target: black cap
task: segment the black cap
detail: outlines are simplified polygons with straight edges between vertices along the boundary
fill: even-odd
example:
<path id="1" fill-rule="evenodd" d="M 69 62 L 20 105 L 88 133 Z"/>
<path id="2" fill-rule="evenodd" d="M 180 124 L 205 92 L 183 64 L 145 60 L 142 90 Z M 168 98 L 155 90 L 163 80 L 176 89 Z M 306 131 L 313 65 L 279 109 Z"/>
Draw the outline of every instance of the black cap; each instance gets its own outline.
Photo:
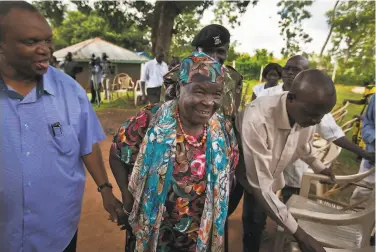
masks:
<path id="1" fill-rule="evenodd" d="M 197 47 L 209 48 L 214 47 L 219 47 L 225 44 L 230 42 L 230 34 L 228 30 L 224 27 L 220 25 L 216 24 L 212 24 L 205 27 L 196 35 L 191 44 L 192 46 Z"/>

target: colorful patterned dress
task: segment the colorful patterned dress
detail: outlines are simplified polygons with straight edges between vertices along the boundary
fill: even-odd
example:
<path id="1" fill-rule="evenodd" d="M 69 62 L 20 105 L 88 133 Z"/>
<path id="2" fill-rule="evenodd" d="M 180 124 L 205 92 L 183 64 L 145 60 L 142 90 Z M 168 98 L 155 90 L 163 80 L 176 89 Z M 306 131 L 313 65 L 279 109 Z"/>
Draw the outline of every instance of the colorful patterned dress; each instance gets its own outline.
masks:
<path id="1" fill-rule="evenodd" d="M 181 134 L 177 131 L 176 140 L 176 145 L 175 162 L 173 168 L 172 176 L 164 206 L 165 207 L 160 226 L 156 251 L 196 251 L 202 216 L 204 209 L 206 197 L 207 182 L 206 165 L 206 158 L 205 151 L 207 146 L 195 147 L 189 145 Z M 115 135 L 113 147 L 117 149 L 118 156 L 121 161 L 128 166 L 134 165 L 141 144 L 149 126 L 153 122 L 153 118 L 160 105 L 148 105 L 138 114 L 123 124 Z M 237 163 L 238 157 L 237 146 L 234 145 L 230 155 L 233 163 L 232 168 Z M 229 136 L 232 130 L 230 121 L 226 124 Z M 200 141 L 202 136 L 196 136 L 195 140 Z"/>

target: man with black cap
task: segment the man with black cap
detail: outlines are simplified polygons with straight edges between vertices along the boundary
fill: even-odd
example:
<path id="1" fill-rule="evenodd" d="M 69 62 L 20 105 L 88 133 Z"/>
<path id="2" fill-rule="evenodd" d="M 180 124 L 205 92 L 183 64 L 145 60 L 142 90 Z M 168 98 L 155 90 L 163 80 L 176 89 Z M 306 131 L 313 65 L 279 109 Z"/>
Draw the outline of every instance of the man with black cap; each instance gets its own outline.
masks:
<path id="1" fill-rule="evenodd" d="M 217 24 L 212 24 L 205 27 L 196 35 L 191 44 L 199 51 L 201 51 L 211 56 L 223 64 L 226 60 L 230 42 L 230 32 L 224 27 Z M 221 107 L 223 114 L 233 120 L 238 110 L 240 104 L 243 78 L 233 67 L 225 65 L 225 69 L 226 73 L 225 78 L 225 88 L 224 92 L 225 94 L 222 101 L 222 107 Z M 169 71 L 164 77 L 164 83 L 167 87 L 165 100 L 169 100 L 174 99 L 176 95 L 176 86 L 180 64 Z"/>

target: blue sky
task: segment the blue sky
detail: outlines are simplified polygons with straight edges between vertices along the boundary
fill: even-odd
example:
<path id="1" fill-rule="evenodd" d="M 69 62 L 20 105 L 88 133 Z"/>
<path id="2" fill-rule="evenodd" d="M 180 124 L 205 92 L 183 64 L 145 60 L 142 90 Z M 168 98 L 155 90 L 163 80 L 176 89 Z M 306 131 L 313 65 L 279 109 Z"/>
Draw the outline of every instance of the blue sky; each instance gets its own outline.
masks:
<path id="1" fill-rule="evenodd" d="M 231 34 L 231 40 L 233 41 L 238 40 L 238 45 L 235 51 L 253 54 L 256 49 L 264 48 L 273 52 L 275 56 L 280 57 L 280 52 L 284 45 L 283 37 L 280 34 L 280 30 L 278 26 L 279 17 L 277 4 L 279 0 L 260 0 L 258 4 L 254 7 L 249 7 L 246 13 L 241 18 L 241 25 L 233 29 L 229 29 Z M 325 15 L 326 12 L 334 7 L 335 0 L 316 0 L 308 10 L 312 13 L 312 17 L 303 23 L 303 28 L 314 40 L 310 43 L 302 46 L 302 50 L 308 52 L 320 52 L 322 46 L 329 31 L 329 29 Z M 204 13 L 204 17 L 202 21 L 203 25 L 210 24 L 214 19 L 214 14 L 212 10 L 209 10 Z M 228 28 L 229 26 L 224 25 Z"/>

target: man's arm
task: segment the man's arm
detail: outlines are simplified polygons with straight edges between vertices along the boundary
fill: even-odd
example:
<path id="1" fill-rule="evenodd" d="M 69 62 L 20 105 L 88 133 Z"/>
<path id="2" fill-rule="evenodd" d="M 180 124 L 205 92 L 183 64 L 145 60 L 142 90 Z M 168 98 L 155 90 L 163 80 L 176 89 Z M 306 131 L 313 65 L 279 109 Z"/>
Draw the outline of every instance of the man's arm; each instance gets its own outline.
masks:
<path id="1" fill-rule="evenodd" d="M 80 154 L 87 169 L 93 178 L 97 186 L 102 185 L 107 182 L 108 184 L 108 179 L 101 153 L 99 142 L 106 138 L 100 123 L 88 99 L 84 90 L 76 83 L 81 110 L 79 128 L 78 138 L 80 145 Z M 108 187 L 104 187 L 101 192 L 102 197 L 105 210 L 110 214 L 113 221 L 117 221 L 117 217 L 122 211 L 122 205 L 120 201 L 116 199 L 112 192 L 112 189 Z"/>
<path id="2" fill-rule="evenodd" d="M 298 225 L 296 221 L 288 211 L 286 206 L 281 202 L 272 190 L 273 177 L 269 169 L 272 161 L 272 154 L 266 142 L 268 137 L 265 125 L 260 124 L 256 127 L 253 122 L 246 120 L 251 117 L 252 110 L 247 110 L 244 116 L 245 120 L 242 124 L 242 145 L 244 157 L 246 180 L 240 180 L 246 190 L 251 190 L 251 192 L 257 200 L 259 204 L 261 204 L 267 213 L 269 217 L 276 221 L 280 225 L 288 230 L 293 234 L 297 231 Z M 240 173 L 238 177 L 242 177 Z"/>
<path id="3" fill-rule="evenodd" d="M 327 141 L 331 141 L 338 146 L 342 148 L 352 152 L 368 160 L 374 160 L 374 155 L 365 151 L 353 143 L 348 140 L 345 135 L 341 128 L 336 124 L 335 120 L 331 114 L 326 114 L 323 118 L 321 122 L 317 125 L 316 130 L 317 128 L 317 133 Z"/>
<path id="4" fill-rule="evenodd" d="M 91 153 L 82 157 L 85 165 L 90 174 L 93 178 L 97 186 L 102 185 L 108 181 L 108 177 L 105 168 L 102 156 L 100 147 L 98 143 L 93 145 Z M 118 216 L 123 212 L 122 207 L 122 203 L 114 197 L 112 192 L 112 188 L 106 187 L 102 189 L 101 194 L 103 199 L 103 203 L 106 210 L 111 215 L 112 221 L 116 221 Z"/>
<path id="5" fill-rule="evenodd" d="M 351 103 L 349 104 L 364 105 L 366 103 L 366 99 L 365 98 L 358 100 L 344 99 L 343 101 L 343 105 L 347 102 Z"/>
<path id="6" fill-rule="evenodd" d="M 371 153 L 366 151 L 362 149 L 358 146 L 351 142 L 344 136 L 332 142 L 334 143 L 338 146 L 349 151 L 354 153 L 361 157 L 370 161 L 375 161 L 375 158 L 374 153 Z M 374 128 L 373 129 L 374 131 Z"/>

